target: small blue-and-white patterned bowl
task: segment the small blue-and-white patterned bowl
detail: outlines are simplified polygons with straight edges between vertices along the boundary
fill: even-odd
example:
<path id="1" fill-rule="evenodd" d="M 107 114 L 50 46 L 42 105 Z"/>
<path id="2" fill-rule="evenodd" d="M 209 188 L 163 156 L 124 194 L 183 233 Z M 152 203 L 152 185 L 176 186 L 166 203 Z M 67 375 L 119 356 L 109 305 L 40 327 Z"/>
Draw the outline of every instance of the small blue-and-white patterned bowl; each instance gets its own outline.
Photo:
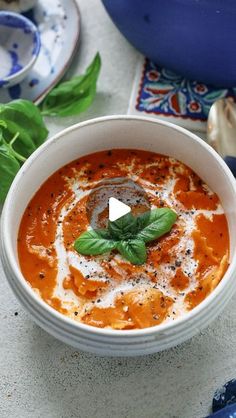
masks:
<path id="1" fill-rule="evenodd" d="M 10 87 L 21 82 L 25 78 L 37 59 L 40 49 L 40 36 L 37 28 L 28 18 L 16 13 L 2 11 L 4 12 L 0 12 L 0 87 Z"/>

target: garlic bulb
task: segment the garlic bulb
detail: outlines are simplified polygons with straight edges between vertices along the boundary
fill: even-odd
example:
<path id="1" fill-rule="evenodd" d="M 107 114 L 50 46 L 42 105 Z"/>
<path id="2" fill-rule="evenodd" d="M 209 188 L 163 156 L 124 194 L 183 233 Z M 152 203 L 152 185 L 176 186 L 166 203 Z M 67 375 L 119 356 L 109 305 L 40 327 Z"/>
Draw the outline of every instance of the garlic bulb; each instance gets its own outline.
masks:
<path id="1" fill-rule="evenodd" d="M 232 156 L 236 157 L 236 104 L 232 98 L 224 98 L 226 99 L 221 99 L 215 102 L 212 106 L 209 113 L 207 127 L 207 138 L 208 142 L 223 158 L 227 156 Z"/>

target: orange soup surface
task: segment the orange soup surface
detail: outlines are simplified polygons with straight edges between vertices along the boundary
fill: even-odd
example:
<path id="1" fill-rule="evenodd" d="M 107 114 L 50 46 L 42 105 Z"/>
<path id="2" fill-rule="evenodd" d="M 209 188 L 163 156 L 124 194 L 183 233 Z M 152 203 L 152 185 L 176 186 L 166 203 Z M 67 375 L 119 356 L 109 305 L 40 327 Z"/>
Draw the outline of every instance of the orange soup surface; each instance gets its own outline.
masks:
<path id="1" fill-rule="evenodd" d="M 121 149 L 99 152 L 83 157 L 65 166 L 52 175 L 40 188 L 27 206 L 20 225 L 18 239 L 18 253 L 21 270 L 28 283 L 45 302 L 58 311 L 76 321 L 95 327 L 126 330 L 150 327 L 175 320 L 195 307 L 207 297 L 219 283 L 228 267 L 229 251 L 229 237 L 226 217 L 217 195 L 187 166 L 172 158 L 154 153 L 138 150 L 127 150 Z M 147 262 L 142 265 L 134 265 L 127 261 L 116 251 L 97 256 L 85 256 L 77 253 L 74 248 L 74 241 L 83 232 L 90 228 L 92 222 L 99 228 L 106 228 L 108 220 L 108 208 L 107 199 L 110 195 L 121 199 L 124 194 L 132 209 L 132 214 L 136 215 L 155 208 L 168 207 L 175 211 L 178 217 L 171 231 L 160 238 L 147 244 Z M 133 185 L 145 191 L 145 198 L 139 198 L 139 193 Z"/>

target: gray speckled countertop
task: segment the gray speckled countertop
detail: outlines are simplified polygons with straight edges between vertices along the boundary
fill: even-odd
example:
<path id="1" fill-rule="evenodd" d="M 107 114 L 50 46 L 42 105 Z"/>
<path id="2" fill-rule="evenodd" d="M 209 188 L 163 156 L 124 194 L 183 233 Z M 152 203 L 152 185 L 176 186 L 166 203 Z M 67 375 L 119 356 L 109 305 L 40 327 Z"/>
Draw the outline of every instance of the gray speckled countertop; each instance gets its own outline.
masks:
<path id="1" fill-rule="evenodd" d="M 215 388 L 236 375 L 236 297 L 234 297 L 218 320 L 198 336 L 176 348 L 151 356 L 135 358 L 100 358 L 76 351 L 56 340 L 37 327 L 19 305 L 8 286 L 0 264 L 0 418 L 141 418 L 201 418 L 209 412 L 212 395 Z M 102 53 L 103 65 L 97 97 L 91 108 L 81 118 L 53 119 L 48 123 L 52 134 L 80 120 L 107 114 L 126 113 L 138 54 L 122 37 L 108 18 L 99 0 L 79 0 L 82 16 L 82 37 L 79 55 L 72 66 L 71 73 L 83 70 L 98 49 Z"/>

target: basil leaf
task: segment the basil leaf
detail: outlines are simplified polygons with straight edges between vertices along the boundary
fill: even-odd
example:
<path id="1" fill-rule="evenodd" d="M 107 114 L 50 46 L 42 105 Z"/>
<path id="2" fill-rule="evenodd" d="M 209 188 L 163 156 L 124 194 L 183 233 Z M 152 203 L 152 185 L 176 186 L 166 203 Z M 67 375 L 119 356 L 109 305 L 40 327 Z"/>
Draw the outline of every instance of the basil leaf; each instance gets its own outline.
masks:
<path id="1" fill-rule="evenodd" d="M 146 243 L 156 239 L 168 232 L 169 232 L 175 222 L 177 218 L 177 214 L 172 210 L 168 208 L 158 208 L 145 213 L 137 217 L 138 228 L 139 230 L 136 236 L 137 239 L 141 239 Z"/>
<path id="2" fill-rule="evenodd" d="M 134 236 L 136 231 L 136 218 L 130 213 L 127 214 L 112 222 L 110 221 L 109 220 L 108 227 L 109 232 L 113 238 L 118 239 L 126 239 L 130 238 Z"/>
<path id="3" fill-rule="evenodd" d="M 105 230 L 91 230 L 83 233 L 80 236 L 74 243 L 74 247 L 77 252 L 84 255 L 97 255 L 105 253 L 110 251 L 114 249 L 116 245 L 115 241 L 111 239 L 109 233 Z"/>
<path id="4" fill-rule="evenodd" d="M 101 66 L 101 59 L 99 53 L 97 53 L 93 61 L 86 71 L 84 75 L 75 77 L 68 81 L 62 82 L 51 91 L 45 99 L 42 105 L 42 114 L 46 116 L 60 116 L 62 117 L 76 115 L 83 112 L 90 106 L 94 99 L 96 92 L 96 85 Z"/>
<path id="5" fill-rule="evenodd" d="M 134 239 L 132 240 L 122 241 L 118 242 L 116 247 L 122 256 L 133 264 L 137 265 L 141 265 L 145 263 L 146 261 L 147 256 L 146 249 L 144 241 L 138 239 Z"/>
<path id="6" fill-rule="evenodd" d="M 7 125 L 5 121 L 4 120 L 0 120 L 0 127 L 2 127 L 7 128 Z"/>
<path id="7" fill-rule="evenodd" d="M 0 144 L 0 202 L 3 203 L 12 182 L 15 176 L 19 170 L 20 169 L 20 165 L 16 158 L 12 155 L 11 150 L 8 146 L 1 141 Z"/>
<path id="8" fill-rule="evenodd" d="M 3 140 L 3 136 L 2 127 L 6 128 L 7 126 L 4 121 L 0 120 L 0 144 Z"/>
<path id="9" fill-rule="evenodd" d="M 5 126 L 1 124 L 1 128 L 3 133 L 4 138 L 8 143 L 16 133 L 20 133 L 14 147 L 14 149 L 23 156 L 27 157 L 42 144 L 48 135 L 48 131 L 44 123 L 39 109 L 30 101 L 19 99 L 6 104 L 0 104 L 0 119 L 4 122 Z"/>

